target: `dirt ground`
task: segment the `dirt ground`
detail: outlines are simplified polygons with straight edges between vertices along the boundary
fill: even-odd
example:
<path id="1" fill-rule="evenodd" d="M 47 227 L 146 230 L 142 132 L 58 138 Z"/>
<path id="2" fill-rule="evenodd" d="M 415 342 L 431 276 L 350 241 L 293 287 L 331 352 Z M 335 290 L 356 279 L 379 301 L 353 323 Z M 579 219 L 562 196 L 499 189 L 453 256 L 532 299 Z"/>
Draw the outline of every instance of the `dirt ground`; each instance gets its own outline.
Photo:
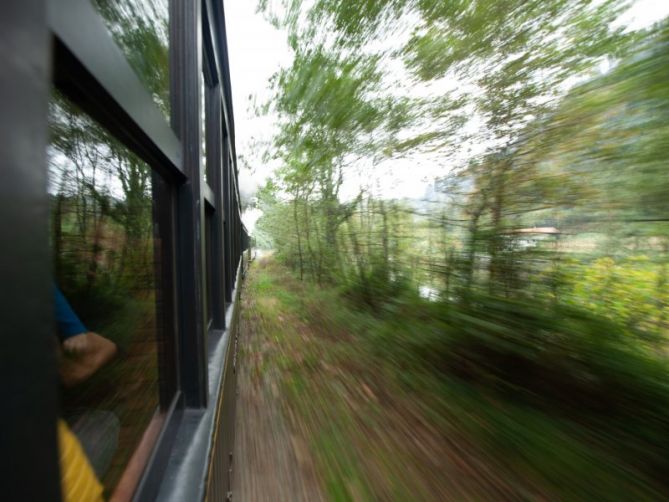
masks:
<path id="1" fill-rule="evenodd" d="M 267 331 L 262 329 L 261 321 L 253 313 L 255 299 L 246 293 L 243 297 L 243 314 L 240 323 L 240 360 L 237 384 L 238 388 L 235 434 L 233 493 L 233 501 L 316 501 L 325 500 L 316 477 L 315 464 L 305 438 L 291 432 L 285 419 L 279 389 L 278 367 L 271 361 L 276 350 Z"/>
<path id="2" fill-rule="evenodd" d="M 261 263 L 251 268 L 242 301 L 235 448 L 234 456 L 233 501 L 403 500 L 510 500 L 508 486 L 494 471 L 494 467 L 481 461 L 473 448 L 456 433 L 447 437 L 443 428 L 428 420 L 413 397 L 389 389 L 387 380 L 372 367 L 365 367 L 365 357 L 356 358 L 351 339 L 343 331 L 332 336 L 314 313 L 303 314 L 287 305 L 286 291 L 301 302 L 299 286 L 290 284 L 290 278 Z M 269 278 L 275 284 L 274 288 L 259 290 L 259 283 Z"/>

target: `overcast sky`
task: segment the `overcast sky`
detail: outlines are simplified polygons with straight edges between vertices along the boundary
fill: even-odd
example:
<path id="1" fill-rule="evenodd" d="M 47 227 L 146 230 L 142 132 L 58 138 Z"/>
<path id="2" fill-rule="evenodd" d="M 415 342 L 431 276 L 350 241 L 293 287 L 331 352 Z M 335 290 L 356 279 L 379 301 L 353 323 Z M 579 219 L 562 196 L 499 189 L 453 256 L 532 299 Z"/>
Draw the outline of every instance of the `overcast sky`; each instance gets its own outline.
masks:
<path id="1" fill-rule="evenodd" d="M 268 79 L 281 68 L 290 65 L 292 57 L 284 33 L 275 29 L 257 12 L 255 0 L 223 0 L 225 5 L 235 123 L 237 154 L 251 161 L 251 171 L 240 166 L 240 190 L 247 195 L 254 192 L 272 172 L 274 165 L 262 165 L 254 141 L 271 139 L 274 124 L 272 117 L 256 118 L 251 102 L 251 97 L 261 103 L 270 98 Z M 414 160 L 410 161 L 393 161 L 393 166 L 386 166 L 377 183 L 377 190 L 387 197 L 421 197 L 429 183 L 443 168 L 428 160 L 422 162 Z M 621 22 L 633 28 L 641 28 L 669 15 L 669 0 L 637 0 Z M 349 175 L 342 192 L 345 197 L 348 192 L 355 193 L 361 179 Z M 253 227 L 258 214 L 253 212 L 245 216 L 247 227 Z"/>

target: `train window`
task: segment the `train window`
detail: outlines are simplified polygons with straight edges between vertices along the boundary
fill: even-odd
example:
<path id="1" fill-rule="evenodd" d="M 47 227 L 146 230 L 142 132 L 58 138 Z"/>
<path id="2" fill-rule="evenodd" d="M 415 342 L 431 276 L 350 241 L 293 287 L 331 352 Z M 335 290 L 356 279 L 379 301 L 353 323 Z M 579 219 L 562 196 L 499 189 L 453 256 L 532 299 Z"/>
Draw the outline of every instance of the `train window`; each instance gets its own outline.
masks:
<path id="1" fill-rule="evenodd" d="M 232 298 L 231 294 L 235 278 L 233 277 L 232 264 L 232 254 L 230 220 L 232 207 L 231 202 L 230 175 L 231 177 L 231 155 L 227 155 L 223 160 L 222 187 L 224 195 L 224 220 L 223 237 L 225 244 L 226 252 L 224 257 L 225 291 L 225 302 L 228 304 L 232 302 Z"/>
<path id="2" fill-rule="evenodd" d="M 169 9 L 168 0 L 92 0 L 94 5 L 102 16 L 115 41 L 142 82 L 148 90 L 168 121 L 170 120 L 169 90 L 169 42 Z"/>
<path id="3" fill-rule="evenodd" d="M 206 310 L 206 325 L 209 330 L 212 326 L 214 315 L 213 280 L 215 279 L 213 270 L 214 248 L 214 230 L 213 226 L 215 221 L 215 215 L 214 211 L 207 207 L 205 211 L 205 230 L 204 234 L 205 238 L 204 246 L 205 252 L 205 266 L 206 300 L 205 304 Z"/>
<path id="4" fill-rule="evenodd" d="M 206 183 L 211 185 L 212 178 L 210 172 L 210 167 L 207 162 L 207 121 L 206 112 L 208 100 L 208 88 L 205 76 L 204 71 L 200 73 L 199 83 L 200 81 L 200 147 L 201 171 L 204 179 Z"/>
<path id="5" fill-rule="evenodd" d="M 208 145 L 207 143 L 213 139 L 208 137 L 208 130 L 212 128 L 212 117 L 209 111 L 212 106 L 215 99 L 216 90 L 215 87 L 216 83 L 215 70 L 213 66 L 212 48 L 212 44 L 207 17 L 207 9 L 206 2 L 201 1 L 202 17 L 202 45 L 201 56 L 202 60 L 200 76 L 200 81 L 201 99 L 200 103 L 201 107 L 201 144 L 202 170 L 205 182 L 214 190 L 215 181 L 213 174 L 218 167 L 218 162 L 213 162 L 214 159 L 207 158 Z"/>
<path id="6" fill-rule="evenodd" d="M 116 484 L 159 408 L 160 387 L 158 362 L 162 347 L 160 299 L 164 297 L 161 287 L 160 247 L 161 227 L 154 205 L 156 186 L 163 182 L 150 167 L 59 93 L 53 92 L 49 110 L 50 142 L 48 149 L 49 193 L 51 204 L 51 239 L 54 261 L 54 291 L 57 325 L 54 329 L 54 339 L 57 343 L 64 418 L 81 443 L 95 472 L 109 494 Z"/>

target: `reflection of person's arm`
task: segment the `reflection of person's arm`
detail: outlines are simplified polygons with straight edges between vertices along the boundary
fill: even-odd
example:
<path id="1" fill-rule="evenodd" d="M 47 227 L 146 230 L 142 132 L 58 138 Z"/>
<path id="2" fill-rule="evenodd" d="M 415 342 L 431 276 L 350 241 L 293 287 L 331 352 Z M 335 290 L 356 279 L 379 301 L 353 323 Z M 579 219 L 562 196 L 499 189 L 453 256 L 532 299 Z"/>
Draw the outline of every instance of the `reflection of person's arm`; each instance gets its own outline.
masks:
<path id="1" fill-rule="evenodd" d="M 56 319 L 58 327 L 58 333 L 65 351 L 77 357 L 62 362 L 60 366 L 61 379 L 65 386 L 71 386 L 83 382 L 111 360 L 117 352 L 116 344 L 96 333 L 88 331 L 76 314 L 61 291 L 54 284 L 56 315 Z"/>
<path id="2" fill-rule="evenodd" d="M 88 330 L 81 321 L 76 314 L 63 294 L 58 287 L 54 285 L 55 306 L 57 327 L 59 336 L 63 341 L 71 337 L 82 334 L 87 333 Z"/>
<path id="3" fill-rule="evenodd" d="M 76 314 L 64 295 L 56 285 L 54 285 L 55 297 L 56 320 L 59 336 L 63 344 L 65 351 L 71 353 L 81 353 L 87 350 L 89 343 L 87 334 L 88 330 Z"/>

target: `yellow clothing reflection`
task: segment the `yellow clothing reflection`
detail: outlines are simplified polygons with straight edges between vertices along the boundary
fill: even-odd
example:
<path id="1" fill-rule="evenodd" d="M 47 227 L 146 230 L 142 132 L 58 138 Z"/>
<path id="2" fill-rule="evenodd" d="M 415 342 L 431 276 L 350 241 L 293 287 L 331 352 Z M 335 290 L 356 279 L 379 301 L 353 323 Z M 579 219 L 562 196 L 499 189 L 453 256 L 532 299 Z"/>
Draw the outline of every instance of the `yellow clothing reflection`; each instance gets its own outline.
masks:
<path id="1" fill-rule="evenodd" d="M 64 502 L 103 502 L 103 488 L 96 476 L 77 438 L 69 428 L 65 421 L 58 420 L 58 432 L 60 452 L 61 485 Z"/>

